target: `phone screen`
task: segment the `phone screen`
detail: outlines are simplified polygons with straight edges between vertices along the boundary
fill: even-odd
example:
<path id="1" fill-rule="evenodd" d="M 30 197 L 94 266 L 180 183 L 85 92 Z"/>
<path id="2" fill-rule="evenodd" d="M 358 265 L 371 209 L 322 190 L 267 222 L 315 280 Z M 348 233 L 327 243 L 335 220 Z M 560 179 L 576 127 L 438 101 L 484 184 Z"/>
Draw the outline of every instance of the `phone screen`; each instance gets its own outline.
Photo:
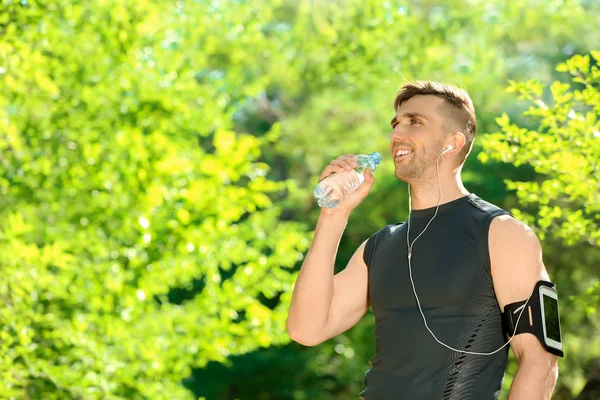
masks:
<path id="1" fill-rule="evenodd" d="M 561 342 L 560 327 L 558 308 L 558 301 L 555 299 L 544 294 L 543 295 L 544 311 L 546 330 L 547 337 L 557 342 Z"/>

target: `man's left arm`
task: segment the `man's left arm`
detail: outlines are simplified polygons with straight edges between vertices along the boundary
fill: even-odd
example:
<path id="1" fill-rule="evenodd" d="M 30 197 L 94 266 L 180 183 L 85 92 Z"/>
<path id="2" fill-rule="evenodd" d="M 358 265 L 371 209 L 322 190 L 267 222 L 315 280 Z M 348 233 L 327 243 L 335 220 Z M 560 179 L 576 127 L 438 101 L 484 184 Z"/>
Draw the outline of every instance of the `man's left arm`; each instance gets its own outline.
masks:
<path id="1" fill-rule="evenodd" d="M 534 232 L 525 224 L 507 215 L 502 215 L 493 219 L 489 231 L 489 243 L 492 277 L 496 296 L 501 310 L 508 304 L 527 299 L 532 292 L 536 283 L 540 280 L 550 280 L 542 259 L 542 250 L 539 240 Z M 529 333 L 524 333 L 515 336 L 510 344 L 519 364 L 518 368 L 509 393 L 509 400 L 542 400 L 550 399 L 558 377 L 557 356 L 546 351 L 535 336 Z M 525 313 L 522 317 L 528 317 Z"/>

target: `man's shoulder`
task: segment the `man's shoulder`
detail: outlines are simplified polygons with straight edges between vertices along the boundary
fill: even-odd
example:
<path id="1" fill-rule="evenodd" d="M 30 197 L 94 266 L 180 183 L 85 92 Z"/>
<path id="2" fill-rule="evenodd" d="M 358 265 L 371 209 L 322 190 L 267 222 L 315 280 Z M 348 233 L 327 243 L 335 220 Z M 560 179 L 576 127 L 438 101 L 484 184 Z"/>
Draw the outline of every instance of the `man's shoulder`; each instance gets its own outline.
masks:
<path id="1" fill-rule="evenodd" d="M 365 243 L 365 251 L 370 252 L 374 248 L 380 243 L 397 235 L 400 229 L 405 223 L 404 221 L 388 224 L 384 226 L 378 230 L 372 233 Z"/>
<path id="2" fill-rule="evenodd" d="M 509 214 L 504 215 L 500 215 L 493 219 L 489 227 L 490 242 L 497 242 L 505 244 L 505 246 L 515 245 L 520 247 L 524 245 L 529 246 L 533 245 L 537 247 L 539 244 L 539 240 L 534 230 L 525 223 Z"/>
<path id="3" fill-rule="evenodd" d="M 472 193 L 469 196 L 469 204 L 470 204 L 483 213 L 488 215 L 492 215 L 504 214 L 511 215 L 511 213 L 492 202 L 484 199 Z"/>
<path id="4" fill-rule="evenodd" d="M 388 224 L 376 231 L 371 235 L 372 237 L 377 236 L 387 236 L 392 235 L 398 231 L 406 222 L 404 221 L 399 221 L 401 222 L 396 222 Z"/>
<path id="5" fill-rule="evenodd" d="M 520 253 L 530 253 L 537 254 L 540 250 L 540 242 L 534 231 L 524 222 L 515 217 L 512 213 L 496 205 L 477 196 L 470 196 L 469 202 L 477 209 L 478 218 L 482 223 L 489 247 L 490 257 L 496 259 L 501 256 L 510 253 L 514 255 Z"/>

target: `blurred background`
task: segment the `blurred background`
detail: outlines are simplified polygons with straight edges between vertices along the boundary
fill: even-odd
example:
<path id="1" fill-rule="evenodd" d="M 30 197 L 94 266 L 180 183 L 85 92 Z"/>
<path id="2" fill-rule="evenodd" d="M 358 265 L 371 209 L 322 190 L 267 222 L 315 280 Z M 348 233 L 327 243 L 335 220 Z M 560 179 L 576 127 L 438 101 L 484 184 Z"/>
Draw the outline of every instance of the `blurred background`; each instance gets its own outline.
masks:
<path id="1" fill-rule="evenodd" d="M 565 351 L 554 399 L 600 399 L 600 121 L 600 2 L 593 0 L 471 0 L 451 1 L 401 0 L 212 0 L 107 0 L 85 1 L 0 0 L 0 399 L 357 399 L 374 349 L 372 312 L 351 330 L 311 349 L 291 342 L 284 329 L 294 280 L 309 246 L 319 210 L 311 194 L 323 168 L 339 154 L 381 152 L 383 157 L 371 195 L 352 213 L 336 259 L 336 271 L 343 269 L 359 244 L 384 225 L 406 220 L 408 208 L 406 184 L 395 178 L 388 140 L 394 95 L 403 83 L 416 79 L 449 82 L 467 89 L 475 104 L 479 126 L 475 146 L 462 172 L 466 189 L 510 211 L 532 227 L 543 242 L 545 263 L 559 290 Z M 505 399 L 517 366 L 511 353 L 501 399 Z"/>

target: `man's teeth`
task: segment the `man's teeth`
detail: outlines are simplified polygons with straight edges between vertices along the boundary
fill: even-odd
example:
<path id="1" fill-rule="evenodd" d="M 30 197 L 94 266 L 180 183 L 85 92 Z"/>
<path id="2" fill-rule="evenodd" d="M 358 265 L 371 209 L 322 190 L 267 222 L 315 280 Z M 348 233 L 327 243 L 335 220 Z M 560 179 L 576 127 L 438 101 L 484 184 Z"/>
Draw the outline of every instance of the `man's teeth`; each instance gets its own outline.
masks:
<path id="1" fill-rule="evenodd" d="M 396 152 L 396 156 L 406 155 L 413 152 L 413 150 L 400 150 Z"/>

